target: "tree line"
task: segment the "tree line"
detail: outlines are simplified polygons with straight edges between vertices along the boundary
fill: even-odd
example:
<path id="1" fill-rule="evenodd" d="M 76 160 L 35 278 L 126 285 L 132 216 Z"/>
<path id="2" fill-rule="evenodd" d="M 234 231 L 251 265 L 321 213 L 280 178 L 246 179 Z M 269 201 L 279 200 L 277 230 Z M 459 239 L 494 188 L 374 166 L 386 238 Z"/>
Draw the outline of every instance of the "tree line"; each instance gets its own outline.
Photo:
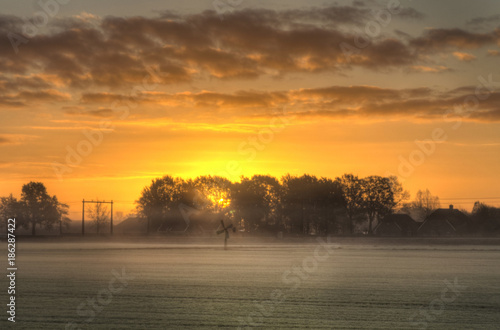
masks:
<path id="1" fill-rule="evenodd" d="M 59 226 L 61 234 L 62 232 L 62 227 L 70 221 L 67 216 L 68 212 L 68 205 L 59 202 L 57 197 L 49 195 L 44 184 L 40 182 L 31 182 L 22 186 L 21 198 L 19 200 L 11 194 L 7 197 L 0 197 L 0 215 L 3 219 L 16 218 L 16 225 L 26 228 L 31 227 L 32 235 L 36 235 L 36 225 L 40 226 L 50 230 L 55 226 Z"/>
<path id="2" fill-rule="evenodd" d="M 439 198 L 426 190 L 417 192 L 413 201 L 409 201 L 409 194 L 396 177 L 369 176 L 363 178 L 353 174 L 345 174 L 334 179 L 305 174 L 301 176 L 287 174 L 279 178 L 268 175 L 255 175 L 251 177 L 242 177 L 236 183 L 219 176 L 200 176 L 194 179 L 186 179 L 169 175 L 154 179 L 142 191 L 135 203 L 138 216 L 147 221 L 148 232 L 169 229 L 176 223 L 193 224 L 195 216 L 202 221 L 215 218 L 217 224 L 221 218 L 232 223 L 241 231 L 250 233 L 281 232 L 298 235 L 355 234 L 359 232 L 373 233 L 374 224 L 387 215 L 395 212 L 408 214 L 418 221 L 422 221 L 440 206 Z M 63 227 L 69 224 L 68 205 L 59 202 L 58 197 L 49 195 L 42 182 L 30 182 L 22 186 L 21 199 L 10 196 L 0 198 L 0 216 L 4 219 L 15 217 L 19 226 L 31 229 L 32 235 L 36 235 L 36 227 L 51 229 L 58 225 L 62 234 Z M 500 230 L 500 209 L 476 201 L 470 217 L 476 232 L 492 233 Z M 106 226 L 109 218 L 107 209 L 100 203 L 86 211 L 98 233 Z"/>
<path id="3" fill-rule="evenodd" d="M 251 177 L 243 177 L 237 182 L 232 182 L 221 176 L 201 176 L 194 179 L 185 179 L 168 175 L 152 180 L 151 184 L 143 189 L 140 198 L 136 201 L 138 213 L 148 220 L 148 231 L 171 221 L 175 222 L 181 217 L 189 221 L 189 216 L 194 211 L 217 216 L 235 223 L 244 232 L 259 232 L 265 229 L 303 235 L 312 234 L 327 234 L 332 232 L 354 234 L 356 227 L 366 222 L 367 233 L 372 235 L 374 222 L 398 208 L 410 197 L 396 177 L 369 176 L 362 178 L 352 174 L 347 174 L 334 179 L 305 174 L 301 176 L 288 175 L 278 178 L 268 175 L 255 175 Z"/>

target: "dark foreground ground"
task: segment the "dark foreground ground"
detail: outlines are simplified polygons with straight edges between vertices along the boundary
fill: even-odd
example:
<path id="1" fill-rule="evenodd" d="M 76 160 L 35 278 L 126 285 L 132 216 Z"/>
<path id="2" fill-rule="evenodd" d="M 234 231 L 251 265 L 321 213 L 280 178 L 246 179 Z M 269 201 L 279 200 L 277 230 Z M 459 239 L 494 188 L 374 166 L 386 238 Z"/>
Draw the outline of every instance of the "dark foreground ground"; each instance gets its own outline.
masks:
<path id="1" fill-rule="evenodd" d="M 291 329 L 500 329 L 500 247 L 498 239 L 420 239 L 333 238 L 329 244 L 324 239 L 267 239 L 231 238 L 229 250 L 223 251 L 221 238 L 190 239 L 157 237 L 146 241 L 142 238 L 115 238 L 110 242 L 95 237 L 84 240 L 75 237 L 59 239 L 20 239 L 17 243 L 16 304 L 16 324 L 7 322 L 8 282 L 4 275 L 0 281 L 0 297 L 4 311 L 0 324 L 1 329 L 234 329 L 240 328 Z M 6 244 L 2 242 L 1 247 L 5 252 L 0 264 L 6 273 Z"/>

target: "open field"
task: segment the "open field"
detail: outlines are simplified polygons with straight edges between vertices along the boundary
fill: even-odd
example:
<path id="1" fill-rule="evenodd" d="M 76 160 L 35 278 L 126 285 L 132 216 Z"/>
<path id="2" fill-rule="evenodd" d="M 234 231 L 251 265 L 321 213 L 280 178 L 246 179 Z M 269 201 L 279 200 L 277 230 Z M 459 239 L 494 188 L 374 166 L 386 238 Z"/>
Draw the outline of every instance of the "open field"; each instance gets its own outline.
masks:
<path id="1" fill-rule="evenodd" d="M 256 242 L 240 239 L 230 239 L 230 249 L 224 252 L 219 239 L 201 244 L 130 243 L 117 241 L 109 243 L 99 242 L 18 242 L 17 256 L 16 329 L 152 329 L 235 328 L 249 326 L 266 329 L 491 329 L 500 328 L 500 245 L 391 244 L 387 242 L 356 244 L 354 240 L 336 241 L 329 245 L 312 240 L 304 244 Z M 7 280 L 3 275 L 0 284 L 1 299 L 5 307 Z M 4 310 L 0 328 L 15 328 L 6 319 Z M 6 253 L 0 263 L 5 266 Z"/>

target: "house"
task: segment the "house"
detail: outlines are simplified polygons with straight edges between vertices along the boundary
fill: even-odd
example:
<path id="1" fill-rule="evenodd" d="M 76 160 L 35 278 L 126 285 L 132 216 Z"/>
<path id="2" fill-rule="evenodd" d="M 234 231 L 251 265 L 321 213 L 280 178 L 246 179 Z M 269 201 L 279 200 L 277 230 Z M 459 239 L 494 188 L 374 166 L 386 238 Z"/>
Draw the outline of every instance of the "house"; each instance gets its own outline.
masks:
<path id="1" fill-rule="evenodd" d="M 460 236 L 468 233 L 469 220 L 468 216 L 453 207 L 451 204 L 448 209 L 437 209 L 425 219 L 418 229 L 418 236 Z"/>
<path id="2" fill-rule="evenodd" d="M 389 214 L 380 221 L 374 229 L 375 235 L 382 236 L 415 236 L 417 232 L 418 223 L 411 218 L 408 214 Z"/>

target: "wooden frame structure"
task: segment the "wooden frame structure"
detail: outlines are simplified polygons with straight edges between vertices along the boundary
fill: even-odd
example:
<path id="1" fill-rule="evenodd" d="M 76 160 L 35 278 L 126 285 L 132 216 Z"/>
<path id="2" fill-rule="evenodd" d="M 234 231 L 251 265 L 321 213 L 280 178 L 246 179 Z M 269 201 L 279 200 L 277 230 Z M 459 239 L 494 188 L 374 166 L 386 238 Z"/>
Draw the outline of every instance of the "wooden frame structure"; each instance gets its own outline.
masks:
<path id="1" fill-rule="evenodd" d="M 100 204 L 100 203 L 105 204 L 111 204 L 110 226 L 110 234 L 113 235 L 113 200 L 109 201 L 110 202 L 104 201 L 92 201 L 94 200 L 89 201 L 85 201 L 85 199 L 83 199 L 82 202 L 82 236 L 86 235 L 85 234 L 85 222 L 84 224 L 85 218 L 85 203 L 89 203 Z"/>

